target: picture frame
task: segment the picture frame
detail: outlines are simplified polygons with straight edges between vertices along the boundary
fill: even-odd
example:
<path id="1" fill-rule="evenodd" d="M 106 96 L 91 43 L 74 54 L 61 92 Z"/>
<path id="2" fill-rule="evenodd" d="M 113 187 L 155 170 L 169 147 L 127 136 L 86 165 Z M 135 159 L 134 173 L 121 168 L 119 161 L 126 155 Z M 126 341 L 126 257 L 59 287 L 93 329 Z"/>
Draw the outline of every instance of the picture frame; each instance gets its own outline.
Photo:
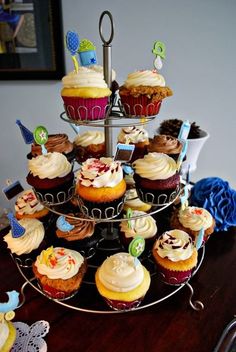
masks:
<path id="1" fill-rule="evenodd" d="M 62 7 L 61 0 L 0 0 L 0 80 L 59 80 L 65 75 L 65 63 L 63 38 Z"/>

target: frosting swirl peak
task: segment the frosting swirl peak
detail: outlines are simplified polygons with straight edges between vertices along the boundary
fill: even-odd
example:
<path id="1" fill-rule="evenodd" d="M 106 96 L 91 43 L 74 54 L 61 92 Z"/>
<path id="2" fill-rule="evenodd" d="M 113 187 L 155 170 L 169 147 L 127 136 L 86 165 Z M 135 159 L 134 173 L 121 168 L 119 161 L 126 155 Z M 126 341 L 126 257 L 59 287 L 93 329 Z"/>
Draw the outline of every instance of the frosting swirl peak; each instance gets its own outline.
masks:
<path id="1" fill-rule="evenodd" d="M 180 210 L 178 215 L 179 221 L 183 226 L 190 229 L 194 231 L 200 231 L 202 227 L 205 230 L 212 226 L 213 219 L 211 215 L 206 209 L 191 206 L 187 206 L 184 210 Z"/>
<path id="2" fill-rule="evenodd" d="M 150 86 L 154 87 L 157 86 L 164 87 L 165 85 L 165 80 L 163 76 L 159 74 L 158 74 L 156 70 L 140 70 L 135 72 L 128 74 L 127 78 L 124 84 L 125 87 L 128 88 L 136 86 Z"/>
<path id="3" fill-rule="evenodd" d="M 121 143 L 129 144 L 130 143 L 137 143 L 141 142 L 148 141 L 148 133 L 144 128 L 137 126 L 129 126 L 131 127 L 126 127 L 122 128 L 118 136 L 118 141 Z"/>

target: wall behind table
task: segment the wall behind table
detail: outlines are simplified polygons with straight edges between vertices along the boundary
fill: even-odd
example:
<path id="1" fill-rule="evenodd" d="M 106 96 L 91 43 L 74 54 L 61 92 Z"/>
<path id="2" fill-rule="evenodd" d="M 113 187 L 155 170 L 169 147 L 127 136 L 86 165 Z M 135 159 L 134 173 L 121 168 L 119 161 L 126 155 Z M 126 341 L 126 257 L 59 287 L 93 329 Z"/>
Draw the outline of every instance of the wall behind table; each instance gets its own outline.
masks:
<path id="1" fill-rule="evenodd" d="M 167 83 L 174 91 L 174 96 L 164 101 L 158 118 L 149 125 L 148 129 L 151 136 L 162 120 L 169 118 L 179 118 L 197 122 L 201 127 L 209 132 L 211 136 L 205 145 L 199 159 L 197 171 L 192 174 L 192 180 L 197 180 L 204 177 L 219 176 L 229 181 L 232 187 L 236 188 L 235 169 L 235 106 L 236 96 L 235 92 L 236 72 L 235 58 L 236 54 L 235 38 L 236 32 L 235 20 L 236 4 L 235 0 L 164 0 L 130 1 L 120 0 L 114 2 L 103 0 L 91 3 L 78 0 L 62 0 L 64 31 L 71 29 L 77 31 L 82 39 L 86 37 L 96 43 L 99 62 L 102 65 L 102 46 L 98 30 L 99 15 L 105 10 L 112 11 L 115 27 L 115 35 L 112 44 L 112 57 L 113 67 L 117 73 L 117 82 L 122 83 L 128 73 L 136 69 L 151 69 L 154 57 L 151 51 L 154 40 L 162 40 L 167 46 L 167 56 L 161 71 Z M 75 135 L 71 127 L 59 118 L 62 107 L 60 92 L 61 85 L 59 81 L 0 81 L 0 116 L 1 120 L 0 139 L 0 184 L 3 188 L 6 178 L 25 180 L 27 165 L 25 156 L 29 150 L 29 146 L 25 145 L 14 121 L 19 118 L 31 129 L 40 124 L 46 125 L 50 133 L 65 132 L 73 139 Z M 72 70 L 72 62 L 67 52 L 65 52 L 67 72 Z M 1 194 L 0 206 L 9 205 Z"/>

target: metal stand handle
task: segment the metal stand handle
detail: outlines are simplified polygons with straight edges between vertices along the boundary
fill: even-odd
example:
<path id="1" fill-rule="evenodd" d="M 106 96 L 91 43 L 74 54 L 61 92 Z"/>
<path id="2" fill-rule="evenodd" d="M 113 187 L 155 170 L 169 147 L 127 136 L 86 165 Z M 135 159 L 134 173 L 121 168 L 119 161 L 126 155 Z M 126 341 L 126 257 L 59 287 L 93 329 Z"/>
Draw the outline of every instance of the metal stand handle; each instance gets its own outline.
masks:
<path id="1" fill-rule="evenodd" d="M 197 300 L 196 301 L 192 301 L 192 299 L 194 292 L 193 287 L 189 284 L 191 283 L 187 282 L 186 285 L 189 288 L 190 292 L 189 303 L 192 309 L 196 310 L 197 311 L 203 310 L 204 309 L 204 305 L 201 301 Z"/>

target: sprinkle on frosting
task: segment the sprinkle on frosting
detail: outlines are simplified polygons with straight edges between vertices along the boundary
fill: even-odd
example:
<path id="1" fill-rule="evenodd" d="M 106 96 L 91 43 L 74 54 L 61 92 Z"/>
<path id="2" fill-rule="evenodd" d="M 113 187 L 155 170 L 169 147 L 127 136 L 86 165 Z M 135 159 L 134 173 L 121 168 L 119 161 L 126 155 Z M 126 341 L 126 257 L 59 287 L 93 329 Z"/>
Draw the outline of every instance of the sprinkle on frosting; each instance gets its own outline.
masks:
<path id="1" fill-rule="evenodd" d="M 40 211 L 44 208 L 43 205 L 41 205 L 37 199 L 35 194 L 33 190 L 31 189 L 24 191 L 17 199 L 15 205 L 15 211 L 19 214 L 21 215 L 28 214 L 26 215 L 33 214 L 36 212 Z"/>
<path id="2" fill-rule="evenodd" d="M 122 181 L 123 177 L 123 171 L 120 162 L 115 161 L 111 158 L 105 158 L 103 157 L 99 159 L 92 158 L 88 159 L 83 163 L 80 171 L 78 172 L 77 177 L 81 184 L 87 187 L 92 186 L 96 188 L 105 187 L 114 187 Z"/>

